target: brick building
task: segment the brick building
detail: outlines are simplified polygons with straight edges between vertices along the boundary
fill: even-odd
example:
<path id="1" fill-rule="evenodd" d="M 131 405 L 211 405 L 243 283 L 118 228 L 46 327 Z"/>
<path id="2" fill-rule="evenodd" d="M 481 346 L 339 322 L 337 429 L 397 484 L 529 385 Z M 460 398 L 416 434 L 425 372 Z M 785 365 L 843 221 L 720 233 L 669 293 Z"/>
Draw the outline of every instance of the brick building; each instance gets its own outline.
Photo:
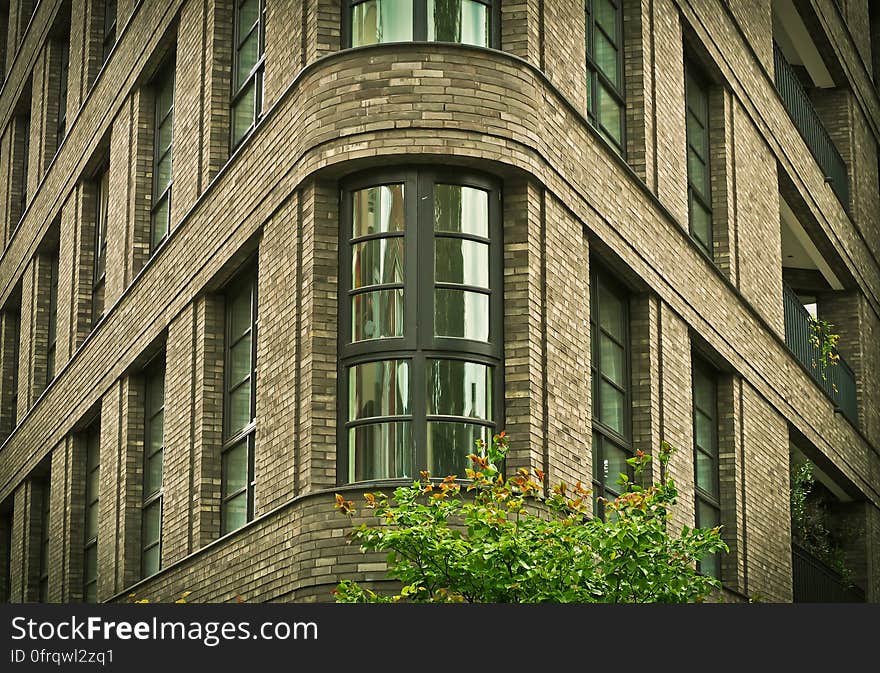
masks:
<path id="1" fill-rule="evenodd" d="M 344 543 L 347 521 L 332 510 L 333 495 L 400 483 L 426 467 L 436 473 L 458 470 L 474 438 L 505 428 L 512 439 L 511 465 L 543 469 L 551 482 L 581 480 L 610 493 L 627 454 L 668 441 L 678 447 L 671 469 L 682 493 L 674 524 L 722 525 L 731 552 L 701 566 L 720 577 L 731 600 L 880 600 L 880 96 L 880 6 L 865 0 L 10 0 L 0 3 L 0 223 L 0 597 L 16 602 L 124 601 L 131 592 L 157 602 L 191 590 L 190 601 L 326 601 L 338 579 L 381 580 L 383 564 Z M 840 568 L 793 542 L 789 474 L 807 459 L 815 466 L 813 491 L 853 586 L 840 582 Z M 811 340 L 810 315 L 832 322 L 842 362 L 824 369 Z"/>

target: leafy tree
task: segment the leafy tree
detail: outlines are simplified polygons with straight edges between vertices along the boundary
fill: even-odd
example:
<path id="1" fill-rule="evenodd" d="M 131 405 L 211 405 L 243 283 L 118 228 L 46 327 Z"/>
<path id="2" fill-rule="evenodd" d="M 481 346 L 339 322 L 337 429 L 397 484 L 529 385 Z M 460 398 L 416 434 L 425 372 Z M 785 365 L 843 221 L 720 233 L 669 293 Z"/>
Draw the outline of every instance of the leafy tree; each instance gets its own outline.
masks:
<path id="1" fill-rule="evenodd" d="M 402 583 L 398 594 L 384 596 L 347 579 L 334 590 L 337 602 L 444 602 L 673 603 L 702 601 L 721 585 L 716 579 L 697 572 L 695 563 L 705 555 L 728 550 L 717 529 L 683 528 L 678 537 L 668 534 L 669 508 L 676 503 L 677 491 L 672 479 L 665 476 L 672 447 L 664 442 L 660 452 L 662 483 L 643 486 L 621 474 L 622 495 L 613 500 L 600 499 L 605 517 L 592 516 L 593 497 L 581 484 L 555 486 L 548 497 L 543 496 L 544 473 L 520 469 L 513 476 L 505 477 L 501 466 L 508 449 L 508 438 L 502 431 L 488 447 L 477 441 L 478 453 L 469 455 L 473 468 L 467 470 L 468 483 L 458 482 L 456 474 L 434 481 L 426 471 L 411 485 L 395 489 L 393 499 L 382 493 L 365 493 L 365 505 L 380 520 L 377 526 L 359 525 L 350 536 L 365 551 L 387 551 L 388 577 Z M 652 457 L 640 451 L 628 461 L 638 476 Z M 354 503 L 336 494 L 336 509 L 349 517 L 355 515 Z"/>

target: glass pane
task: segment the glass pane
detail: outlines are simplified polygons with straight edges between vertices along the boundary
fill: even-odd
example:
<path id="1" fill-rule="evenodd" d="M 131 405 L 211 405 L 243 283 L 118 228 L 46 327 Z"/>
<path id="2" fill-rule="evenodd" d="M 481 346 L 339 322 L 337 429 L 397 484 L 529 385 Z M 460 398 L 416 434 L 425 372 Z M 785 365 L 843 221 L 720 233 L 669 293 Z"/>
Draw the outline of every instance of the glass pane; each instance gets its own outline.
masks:
<path id="1" fill-rule="evenodd" d="M 715 404 L 714 400 L 715 396 L 714 384 L 713 380 L 704 373 L 701 368 L 695 366 L 693 370 L 693 387 L 694 403 L 695 407 L 705 412 L 712 417 L 715 413 Z"/>
<path id="2" fill-rule="evenodd" d="M 697 200 L 691 197 L 690 222 L 691 230 L 695 238 L 700 242 L 711 252 L 712 249 L 711 215 L 709 211 L 700 204 Z"/>
<path id="3" fill-rule="evenodd" d="M 411 459 L 411 422 L 394 422 L 359 426 L 349 429 L 349 481 L 354 482 L 375 479 L 412 476 Z"/>
<path id="4" fill-rule="evenodd" d="M 598 83 L 598 115 L 600 123 L 616 144 L 620 145 L 622 137 L 622 107 L 603 84 Z"/>
<path id="5" fill-rule="evenodd" d="M 85 592 L 84 599 L 86 603 L 96 603 L 96 583 L 91 583 L 85 587 Z"/>
<path id="6" fill-rule="evenodd" d="M 396 237 L 373 239 L 360 243 L 352 244 L 352 288 L 358 288 L 373 285 L 396 283 L 404 283 L 404 238 Z"/>
<path id="7" fill-rule="evenodd" d="M 716 453 L 714 444 L 715 440 L 714 431 L 715 433 L 714 423 L 712 419 L 698 410 L 695 414 L 695 429 L 697 445 L 713 455 Z"/>
<path id="8" fill-rule="evenodd" d="M 229 329 L 231 340 L 235 341 L 251 328 L 252 319 L 251 312 L 251 294 L 252 284 L 248 283 L 239 289 L 229 297 L 227 311 L 227 318 L 230 322 Z"/>
<path id="9" fill-rule="evenodd" d="M 719 555 L 717 553 L 713 554 L 707 554 L 699 560 L 699 569 L 702 574 L 718 578 L 720 578 L 721 572 L 721 564 Z"/>
<path id="10" fill-rule="evenodd" d="M 233 493 L 245 488 L 247 484 L 248 470 L 248 461 L 247 440 L 243 440 L 236 445 L 225 452 L 222 459 L 223 479 L 223 491 L 222 495 L 224 498 Z"/>
<path id="11" fill-rule="evenodd" d="M 625 350 L 606 336 L 600 334 L 599 338 L 600 344 L 601 359 L 600 361 L 601 373 L 622 387 L 626 387 L 625 376 Z"/>
<path id="12" fill-rule="evenodd" d="M 434 226 L 436 231 L 446 232 L 465 233 L 484 237 L 488 237 L 489 218 L 488 213 L 488 192 L 474 188 L 455 185 L 436 184 L 434 190 Z"/>
<path id="13" fill-rule="evenodd" d="M 160 156 L 166 152 L 171 146 L 173 141 L 173 115 L 172 113 L 157 130 L 157 156 Z M 165 114 L 165 112 L 160 112 L 160 114 Z"/>
<path id="14" fill-rule="evenodd" d="M 152 248 L 158 246 L 167 234 L 168 230 L 170 210 L 169 205 L 169 200 L 164 198 L 153 213 L 152 218 Z"/>
<path id="15" fill-rule="evenodd" d="M 489 335 L 489 296 L 481 293 L 441 288 L 436 288 L 435 293 L 435 332 L 436 336 L 458 337 L 474 340 L 487 342 Z"/>
<path id="16" fill-rule="evenodd" d="M 157 195 L 161 195 L 167 187 L 171 180 L 172 174 L 172 154 L 168 153 L 157 163 L 156 170 L 156 180 L 154 192 Z"/>
<path id="17" fill-rule="evenodd" d="M 160 371 L 149 378 L 149 391 L 150 393 L 149 408 L 151 415 L 163 408 L 164 404 L 164 371 Z"/>
<path id="18" fill-rule="evenodd" d="M 251 80 L 246 91 L 236 102 L 232 108 L 232 113 L 233 145 L 237 144 L 246 134 L 254 123 L 255 115 L 255 82 Z"/>
<path id="19" fill-rule="evenodd" d="M 238 65 L 234 87 L 236 91 L 245 81 L 259 59 L 259 35 L 258 31 L 253 31 L 247 37 L 242 45 L 238 54 Z"/>
<path id="20" fill-rule="evenodd" d="M 142 559 L 142 573 L 143 577 L 148 577 L 158 572 L 160 568 L 160 545 L 156 545 L 143 552 Z"/>
<path id="21" fill-rule="evenodd" d="M 703 500 L 698 498 L 697 501 L 697 523 L 699 528 L 711 528 L 720 525 L 720 513 L 716 508 Z"/>
<path id="22" fill-rule="evenodd" d="M 489 287 L 489 244 L 462 239 L 439 237 L 435 239 L 435 280 L 439 282 L 456 283 L 487 288 Z"/>
<path id="23" fill-rule="evenodd" d="M 164 414 L 164 410 L 159 412 L 150 420 L 149 427 L 147 452 L 149 456 L 163 446 Z"/>
<path id="24" fill-rule="evenodd" d="M 598 30 L 595 35 L 595 61 L 597 66 L 612 83 L 615 87 L 619 86 L 618 71 L 618 52 L 614 45 Z"/>
<path id="25" fill-rule="evenodd" d="M 222 533 L 227 533 L 237 529 L 244 525 L 247 521 L 247 492 L 244 492 L 224 503 L 222 512 L 223 528 Z"/>
<path id="26" fill-rule="evenodd" d="M 491 420 L 492 404 L 491 368 L 483 364 L 453 360 L 429 360 L 427 376 L 427 415 L 451 415 Z"/>
<path id="27" fill-rule="evenodd" d="M 600 381 L 600 399 L 599 420 L 622 435 L 624 435 L 624 403 L 625 399 L 623 393 L 618 390 L 606 381 Z"/>
<path id="28" fill-rule="evenodd" d="M 595 71 L 593 69 L 589 69 L 587 73 L 586 83 L 587 105 L 588 113 L 593 114 L 595 113 L 595 107 L 593 99 L 593 82 L 596 77 Z"/>
<path id="29" fill-rule="evenodd" d="M 411 41 L 413 37 L 412 4 L 413 0 L 369 0 L 354 6 L 351 11 L 352 40 L 351 47 L 380 43 L 399 41 Z"/>
<path id="30" fill-rule="evenodd" d="M 404 302 L 402 289 L 391 289 L 362 293 L 352 297 L 352 340 L 355 341 L 402 336 L 404 327 Z"/>
<path id="31" fill-rule="evenodd" d="M 97 575 L 97 545 L 92 544 L 85 550 L 84 567 L 84 577 L 87 582 L 96 579 Z"/>
<path id="32" fill-rule="evenodd" d="M 483 46 L 489 46 L 489 26 L 487 6 L 473 0 L 428 0 L 428 41 L 444 41 Z"/>
<path id="33" fill-rule="evenodd" d="M 712 458 L 701 451 L 697 450 L 695 453 L 696 463 L 696 474 L 697 486 L 707 493 L 717 498 L 718 496 L 716 463 Z"/>
<path id="34" fill-rule="evenodd" d="M 609 37 L 616 42 L 620 42 L 617 36 L 617 31 L 616 10 L 614 4 L 609 0 L 595 0 L 594 7 L 597 22 Z"/>
<path id="35" fill-rule="evenodd" d="M 604 484 L 615 491 L 619 491 L 620 487 L 617 483 L 621 474 L 628 474 L 629 466 L 625 461 L 630 457 L 628 452 L 607 441 L 603 443 L 604 454 L 604 458 L 602 466 L 602 479 Z"/>
<path id="36" fill-rule="evenodd" d="M 86 507 L 86 539 L 91 539 L 96 537 L 98 532 L 98 526 L 99 508 L 98 503 L 95 503 Z"/>
<path id="37" fill-rule="evenodd" d="M 699 156 L 704 159 L 707 159 L 706 133 L 705 129 L 695 117 L 690 110 L 687 114 L 687 139 L 689 143 Z"/>
<path id="38" fill-rule="evenodd" d="M 96 499 L 98 495 L 99 481 L 99 476 L 100 470 L 95 469 L 88 472 L 86 479 L 87 479 L 86 486 L 86 495 L 87 501 Z"/>
<path id="39" fill-rule="evenodd" d="M 161 521 L 161 507 L 158 501 L 143 509 L 143 528 L 142 530 L 143 540 L 145 544 L 153 543 L 158 541 L 160 537 Z"/>
<path id="40" fill-rule="evenodd" d="M 356 365 L 350 368 L 349 383 L 349 420 L 380 416 L 406 415 L 410 413 L 408 388 L 409 384 L 409 363 L 405 360 L 386 360 Z"/>
<path id="41" fill-rule="evenodd" d="M 624 342 L 625 329 L 624 328 L 624 305 L 604 284 L 600 282 L 597 288 L 599 323 L 600 327 L 611 335 L 620 342 Z"/>
<path id="42" fill-rule="evenodd" d="M 163 150 L 170 145 L 171 129 L 171 116 L 162 123 L 164 118 L 173 106 L 174 94 L 174 73 L 169 71 L 169 73 L 161 84 L 156 90 L 156 105 L 157 115 L 156 124 L 162 124 L 159 135 L 159 142 L 158 146 Z"/>
<path id="43" fill-rule="evenodd" d="M 454 474 L 463 479 L 466 475 L 465 470 L 472 466 L 466 456 L 476 451 L 475 443 L 478 438 L 488 442 L 491 429 L 484 426 L 465 423 L 443 422 L 428 422 L 427 435 L 427 456 L 428 470 L 434 477 L 443 477 Z"/>
<path id="44" fill-rule="evenodd" d="M 687 107 L 695 116 L 698 121 L 704 126 L 706 125 L 708 108 L 708 98 L 705 90 L 701 84 L 691 76 L 687 75 L 686 86 Z"/>
<path id="45" fill-rule="evenodd" d="M 239 41 L 252 28 L 259 18 L 259 0 L 245 0 L 239 5 L 238 28 Z"/>
<path id="46" fill-rule="evenodd" d="M 250 375 L 252 368 L 251 336 L 248 334 L 230 348 L 229 355 L 229 364 L 230 368 L 229 379 L 229 386 L 232 387 L 239 383 Z"/>
<path id="47" fill-rule="evenodd" d="M 708 195 L 708 167 L 694 152 L 691 148 L 688 148 L 688 173 L 689 181 L 693 189 L 699 193 L 705 200 Z"/>
<path id="48" fill-rule="evenodd" d="M 144 489 L 144 496 L 148 497 L 159 491 L 162 487 L 163 469 L 163 452 L 159 451 L 148 459 L 145 472 Z"/>
<path id="49" fill-rule="evenodd" d="M 251 382 L 249 381 L 231 392 L 229 396 L 229 411 L 228 436 L 234 434 L 245 427 L 252 420 L 251 409 Z"/>
<path id="50" fill-rule="evenodd" d="M 357 238 L 365 235 L 404 231 L 405 216 L 404 203 L 404 184 L 395 184 L 368 188 L 353 193 L 353 218 L 352 237 Z"/>

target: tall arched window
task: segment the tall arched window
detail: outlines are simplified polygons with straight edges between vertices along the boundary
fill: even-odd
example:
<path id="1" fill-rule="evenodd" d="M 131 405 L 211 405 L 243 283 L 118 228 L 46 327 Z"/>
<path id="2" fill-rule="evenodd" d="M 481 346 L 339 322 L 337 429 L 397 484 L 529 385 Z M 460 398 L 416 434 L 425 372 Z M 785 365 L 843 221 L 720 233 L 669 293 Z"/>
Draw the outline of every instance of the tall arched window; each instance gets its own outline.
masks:
<path id="1" fill-rule="evenodd" d="M 340 271 L 339 482 L 410 477 L 427 468 L 434 476 L 463 475 L 476 438 L 487 440 L 499 425 L 502 412 L 502 263 L 500 191 L 496 182 L 483 176 L 422 170 L 379 173 L 373 171 L 344 185 Z"/>
<path id="2" fill-rule="evenodd" d="M 346 0 L 343 13 L 343 39 L 346 46 L 354 47 L 380 43 L 408 41 L 427 41 L 450 42 L 497 48 L 500 44 L 500 19 L 497 0 Z"/>

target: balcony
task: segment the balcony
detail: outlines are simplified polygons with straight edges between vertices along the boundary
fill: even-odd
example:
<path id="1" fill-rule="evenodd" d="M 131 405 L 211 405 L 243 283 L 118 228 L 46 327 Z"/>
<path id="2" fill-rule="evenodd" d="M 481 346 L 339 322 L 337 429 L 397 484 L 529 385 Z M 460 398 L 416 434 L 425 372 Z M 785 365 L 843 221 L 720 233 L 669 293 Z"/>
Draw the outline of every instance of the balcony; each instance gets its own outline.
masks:
<path id="1" fill-rule="evenodd" d="M 821 363 L 821 350 L 811 342 L 812 330 L 810 322 L 811 316 L 801 303 L 794 291 L 787 286 L 783 285 L 785 331 L 785 341 L 787 346 L 816 382 L 834 402 L 835 406 L 854 426 L 858 426 L 858 414 L 855 378 L 851 369 L 841 357 L 836 365 L 829 365 L 823 369 Z"/>
<path id="2" fill-rule="evenodd" d="M 826 182 L 828 182 L 845 209 L 849 210 L 849 181 L 846 165 L 839 153 L 802 85 L 791 65 L 787 61 L 778 45 L 774 42 L 775 85 L 791 118 L 824 174 Z"/>
<path id="3" fill-rule="evenodd" d="M 793 599 L 796 604 L 801 602 L 812 603 L 865 603 L 865 594 L 860 588 L 843 580 L 839 574 L 797 544 L 792 543 Z"/>

